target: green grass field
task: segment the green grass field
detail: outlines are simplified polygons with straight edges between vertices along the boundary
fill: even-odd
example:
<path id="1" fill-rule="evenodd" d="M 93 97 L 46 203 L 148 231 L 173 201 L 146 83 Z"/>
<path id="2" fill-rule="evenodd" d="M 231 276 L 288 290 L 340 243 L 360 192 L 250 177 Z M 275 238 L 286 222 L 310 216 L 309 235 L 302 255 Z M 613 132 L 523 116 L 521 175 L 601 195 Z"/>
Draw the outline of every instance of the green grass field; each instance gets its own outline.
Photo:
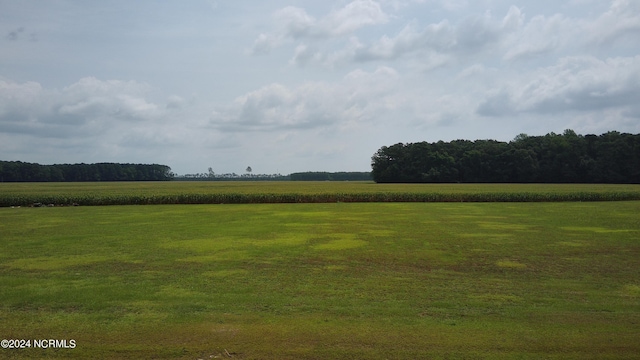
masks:
<path id="1" fill-rule="evenodd" d="M 75 339 L 75 349 L 0 349 L 0 358 L 208 359 L 215 358 L 258 359 L 594 359 L 637 358 L 640 348 L 640 201 L 610 202 L 458 203 L 371 203 L 180 205 L 34 208 L 0 208 L 0 339 Z"/>

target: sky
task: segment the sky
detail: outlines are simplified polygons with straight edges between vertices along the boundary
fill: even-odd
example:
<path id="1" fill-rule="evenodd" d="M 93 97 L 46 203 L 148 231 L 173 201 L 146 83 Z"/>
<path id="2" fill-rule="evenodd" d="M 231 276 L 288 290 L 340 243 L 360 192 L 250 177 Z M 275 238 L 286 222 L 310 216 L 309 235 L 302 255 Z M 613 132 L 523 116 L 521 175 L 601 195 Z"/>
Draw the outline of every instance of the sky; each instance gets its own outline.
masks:
<path id="1" fill-rule="evenodd" d="M 370 171 L 371 157 L 380 147 L 401 143 L 488 139 L 507 141 L 522 133 L 534 136 L 571 129 L 580 134 L 600 134 L 610 131 L 640 133 L 640 1 L 634 0 L 326 0 L 187 0 L 183 1 L 131 0 L 0 0 L 0 160 L 32 162 L 46 164 L 113 162 L 169 165 L 176 174 L 205 173 L 210 166 L 215 173 L 243 173 L 249 165 L 255 175 L 309 171 Z"/>

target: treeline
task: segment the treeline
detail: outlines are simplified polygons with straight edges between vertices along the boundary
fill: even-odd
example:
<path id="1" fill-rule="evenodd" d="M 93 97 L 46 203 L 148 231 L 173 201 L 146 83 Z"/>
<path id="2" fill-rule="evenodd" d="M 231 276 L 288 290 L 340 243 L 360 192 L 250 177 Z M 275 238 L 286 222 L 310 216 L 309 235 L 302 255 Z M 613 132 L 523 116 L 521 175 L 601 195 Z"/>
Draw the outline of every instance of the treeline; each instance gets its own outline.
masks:
<path id="1" fill-rule="evenodd" d="M 368 181 L 372 180 L 371 173 L 369 172 L 301 172 L 297 173 L 291 173 L 289 176 L 291 181 Z"/>
<path id="2" fill-rule="evenodd" d="M 35 163 L 29 163 L 17 161 L 0 161 L 0 182 L 71 182 L 94 181 L 160 181 L 171 180 L 173 176 L 171 168 L 165 165 L 151 164 L 122 164 L 118 163 L 70 164 L 43 165 Z"/>
<path id="3" fill-rule="evenodd" d="M 600 135 L 579 135 L 571 130 L 565 130 L 563 134 L 550 133 L 543 136 L 529 136 L 521 133 L 512 142 L 503 142 L 492 140 L 460 140 L 432 143 L 422 142 L 405 144 L 399 143 L 388 147 L 384 146 L 377 151 L 372 158 L 372 176 L 374 181 L 381 183 L 397 182 L 418 183 L 438 182 L 495 183 L 640 183 L 640 134 L 630 134 L 613 131 Z"/>
<path id="4" fill-rule="evenodd" d="M 288 181 L 289 179 L 288 175 L 274 174 L 245 174 L 229 173 L 217 174 L 198 173 L 194 174 L 175 175 L 173 179 L 175 181 Z"/>

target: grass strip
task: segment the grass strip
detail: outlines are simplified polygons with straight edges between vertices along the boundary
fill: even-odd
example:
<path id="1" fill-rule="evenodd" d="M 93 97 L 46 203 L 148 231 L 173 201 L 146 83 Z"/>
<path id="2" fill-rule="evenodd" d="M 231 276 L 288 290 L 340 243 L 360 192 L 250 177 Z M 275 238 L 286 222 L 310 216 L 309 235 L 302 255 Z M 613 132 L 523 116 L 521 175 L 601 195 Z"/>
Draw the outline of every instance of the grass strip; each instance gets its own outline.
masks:
<path id="1" fill-rule="evenodd" d="M 19 206 L 29 206 L 35 204 L 61 206 L 73 204 L 87 206 L 120 205 L 154 205 L 177 204 L 248 204 L 271 203 L 324 203 L 347 202 L 553 202 L 576 201 L 619 201 L 640 200 L 640 192 L 629 191 L 625 192 L 578 192 L 556 193 L 533 192 L 525 193 L 499 192 L 491 193 L 443 193 L 439 192 L 423 193 L 392 192 L 388 193 L 324 193 L 316 194 L 294 193 L 269 194 L 233 193 L 196 194 L 120 195 L 41 195 L 37 194 L 29 195 L 0 194 L 0 207 Z"/>

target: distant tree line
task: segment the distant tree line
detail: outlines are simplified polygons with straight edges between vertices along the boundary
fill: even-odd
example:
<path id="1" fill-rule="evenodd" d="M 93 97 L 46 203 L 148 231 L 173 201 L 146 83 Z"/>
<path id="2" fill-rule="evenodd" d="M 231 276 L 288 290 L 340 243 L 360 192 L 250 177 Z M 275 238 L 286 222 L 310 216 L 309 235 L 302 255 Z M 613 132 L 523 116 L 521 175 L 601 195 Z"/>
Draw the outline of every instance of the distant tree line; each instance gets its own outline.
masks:
<path id="1" fill-rule="evenodd" d="M 172 180 L 179 181 L 288 181 L 289 179 L 288 175 L 274 174 L 248 174 L 226 173 L 217 174 L 207 173 L 197 173 L 193 174 L 176 175 Z"/>
<path id="2" fill-rule="evenodd" d="M 290 180 L 295 181 L 368 181 L 372 180 L 371 173 L 369 172 L 300 172 L 296 173 L 290 173 Z"/>
<path id="3" fill-rule="evenodd" d="M 448 182 L 539 183 L 640 183 L 640 134 L 630 134 L 613 131 L 600 135 L 579 135 L 571 130 L 565 130 L 563 134 L 550 133 L 543 136 L 529 136 L 521 133 L 512 142 L 503 142 L 492 140 L 457 140 L 449 142 L 440 141 L 435 143 L 422 142 L 384 146 L 372 156 L 372 172 L 373 180 L 380 183 L 399 182 L 415 183 Z"/>
<path id="4" fill-rule="evenodd" d="M 171 180 L 173 176 L 171 168 L 165 165 L 151 164 L 122 164 L 118 163 L 70 164 L 43 165 L 35 163 L 29 163 L 17 161 L 0 161 L 0 181 L 5 182 L 52 182 L 97 181 L 160 181 Z"/>

